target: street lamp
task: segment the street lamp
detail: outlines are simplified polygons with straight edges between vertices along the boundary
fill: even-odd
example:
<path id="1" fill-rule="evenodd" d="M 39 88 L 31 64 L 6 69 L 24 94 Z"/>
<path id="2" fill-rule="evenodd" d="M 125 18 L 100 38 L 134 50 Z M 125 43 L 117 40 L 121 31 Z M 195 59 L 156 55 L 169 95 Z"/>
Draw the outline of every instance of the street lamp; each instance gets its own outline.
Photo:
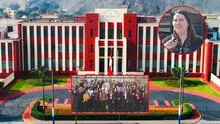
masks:
<path id="1" fill-rule="evenodd" d="M 53 67 L 52 69 L 52 75 L 51 73 L 52 77 L 52 118 L 53 124 L 55 124 L 55 120 L 54 109 L 54 85 L 53 72 Z"/>
<path id="2" fill-rule="evenodd" d="M 54 107 L 54 83 L 53 70 L 53 62 L 52 58 L 47 58 L 52 61 L 51 64 L 52 62 L 51 66 L 51 70 L 52 84 L 52 120 L 53 124 L 55 124 L 55 120 Z"/>
<path id="3" fill-rule="evenodd" d="M 181 122 L 181 115 L 183 107 L 183 103 L 184 91 L 184 82 L 183 78 L 184 80 L 184 75 L 183 70 L 185 73 L 185 69 L 184 71 L 182 67 L 181 68 L 180 78 L 179 81 L 180 85 L 179 90 L 179 100 L 178 115 L 178 124 L 182 123 Z"/>
<path id="4" fill-rule="evenodd" d="M 45 92 L 44 85 L 44 79 L 43 81 L 44 77 L 44 71 L 42 67 L 42 75 L 41 79 L 43 86 L 43 110 L 45 110 L 45 103 L 44 102 L 45 94 L 44 90 Z"/>

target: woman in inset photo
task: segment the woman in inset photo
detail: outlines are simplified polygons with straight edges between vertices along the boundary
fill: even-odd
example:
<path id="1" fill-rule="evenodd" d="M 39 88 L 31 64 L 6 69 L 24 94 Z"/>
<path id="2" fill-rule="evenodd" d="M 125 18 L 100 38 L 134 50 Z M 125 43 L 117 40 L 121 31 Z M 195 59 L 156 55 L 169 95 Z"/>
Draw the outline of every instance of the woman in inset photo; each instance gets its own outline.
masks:
<path id="1" fill-rule="evenodd" d="M 200 36 L 196 34 L 189 12 L 185 11 L 187 10 L 179 9 L 174 14 L 172 23 L 173 29 L 173 31 L 171 31 L 172 34 L 164 38 L 163 39 L 162 41 L 164 45 L 169 51 L 180 54 L 188 53 L 193 51 L 200 47 L 203 41 L 203 38 Z"/>

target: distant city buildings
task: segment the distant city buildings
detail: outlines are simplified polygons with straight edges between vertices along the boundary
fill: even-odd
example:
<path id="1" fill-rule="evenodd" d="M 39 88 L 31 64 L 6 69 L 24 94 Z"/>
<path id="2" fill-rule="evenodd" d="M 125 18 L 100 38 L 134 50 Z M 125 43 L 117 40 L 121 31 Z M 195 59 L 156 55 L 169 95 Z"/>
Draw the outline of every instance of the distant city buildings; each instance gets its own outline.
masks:
<path id="1" fill-rule="evenodd" d="M 166 76 L 171 75 L 171 70 L 175 64 L 185 67 L 190 76 L 198 76 L 203 77 L 207 80 L 209 79 L 210 73 L 220 76 L 220 58 L 219 25 L 218 18 L 210 18 L 206 15 L 207 22 L 209 26 L 208 38 L 201 47 L 201 48 L 194 52 L 189 54 L 177 55 L 166 50 L 161 44 L 157 34 L 158 28 L 158 23 L 155 16 L 140 16 L 135 13 L 128 13 L 126 9 L 96 9 L 95 12 L 86 13 L 84 16 L 66 19 L 61 19 L 51 15 L 46 15 L 39 19 L 28 19 L 17 22 L 15 20 L 15 25 L 10 27 L 6 22 L 6 29 L 0 32 L 5 35 L 0 40 L 0 78 L 5 78 L 12 73 L 22 72 L 26 72 L 37 69 L 41 66 L 46 66 L 49 70 L 54 69 L 55 74 L 62 74 L 66 75 L 71 74 L 85 74 L 108 75 L 108 68 L 110 59 L 112 63 L 112 72 L 114 75 L 127 74 L 139 74 L 157 76 Z M 9 37 L 10 31 L 17 32 L 17 37 Z"/>

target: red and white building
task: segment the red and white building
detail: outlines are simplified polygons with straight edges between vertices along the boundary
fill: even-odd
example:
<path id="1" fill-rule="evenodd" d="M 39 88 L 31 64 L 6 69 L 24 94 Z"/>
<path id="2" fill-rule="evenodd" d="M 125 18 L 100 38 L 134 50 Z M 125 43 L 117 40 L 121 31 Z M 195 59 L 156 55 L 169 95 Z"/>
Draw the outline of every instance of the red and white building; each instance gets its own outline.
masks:
<path id="1" fill-rule="evenodd" d="M 82 17 L 76 17 L 72 19 L 31 19 L 19 22 L 18 24 L 18 39 L 0 39 L 0 78 L 4 78 L 12 72 L 27 72 L 36 69 L 40 66 L 46 66 L 50 71 L 53 67 L 55 74 L 100 74 L 109 75 L 109 69 L 111 69 L 113 75 L 124 74 L 143 74 L 155 76 L 165 76 L 170 75 L 171 69 L 176 63 L 180 66 L 183 64 L 191 76 L 203 76 L 208 80 L 211 71 L 219 77 L 220 63 L 220 43 L 216 41 L 210 41 L 207 39 L 200 49 L 192 53 L 183 55 L 177 55 L 166 50 L 161 44 L 157 34 L 158 24 L 156 17 L 150 16 L 139 16 L 135 13 L 128 13 L 126 9 L 97 9 L 92 13 L 87 13 Z"/>

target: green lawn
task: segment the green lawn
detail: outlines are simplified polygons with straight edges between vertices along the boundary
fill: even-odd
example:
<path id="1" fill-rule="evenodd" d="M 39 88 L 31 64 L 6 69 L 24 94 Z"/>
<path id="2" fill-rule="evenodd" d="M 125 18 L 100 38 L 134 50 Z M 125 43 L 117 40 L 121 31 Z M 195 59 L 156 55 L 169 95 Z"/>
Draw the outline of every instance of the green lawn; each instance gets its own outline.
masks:
<path id="1" fill-rule="evenodd" d="M 186 81 L 190 81 L 190 83 L 194 83 L 192 85 L 188 84 L 185 87 L 184 85 L 184 89 L 191 90 L 207 94 L 215 96 L 220 97 L 220 92 L 218 92 L 213 88 L 205 83 L 202 82 L 202 80 L 201 82 L 199 78 L 185 78 Z M 157 86 L 169 88 L 177 88 L 179 87 L 175 87 L 167 84 L 166 81 L 167 80 L 170 78 L 153 78 L 152 81 L 153 84 Z"/>
<path id="2" fill-rule="evenodd" d="M 23 78 L 25 79 L 18 79 L 10 89 L 12 91 L 19 91 L 26 90 L 39 87 L 42 87 L 41 83 L 39 86 L 40 79 L 36 78 L 35 79 L 31 78 L 33 79 L 27 78 Z M 55 84 L 59 85 L 63 85 L 67 82 L 68 78 L 56 78 L 55 80 Z M 44 86 L 51 86 L 51 81 L 43 83 L 46 85 Z"/>

